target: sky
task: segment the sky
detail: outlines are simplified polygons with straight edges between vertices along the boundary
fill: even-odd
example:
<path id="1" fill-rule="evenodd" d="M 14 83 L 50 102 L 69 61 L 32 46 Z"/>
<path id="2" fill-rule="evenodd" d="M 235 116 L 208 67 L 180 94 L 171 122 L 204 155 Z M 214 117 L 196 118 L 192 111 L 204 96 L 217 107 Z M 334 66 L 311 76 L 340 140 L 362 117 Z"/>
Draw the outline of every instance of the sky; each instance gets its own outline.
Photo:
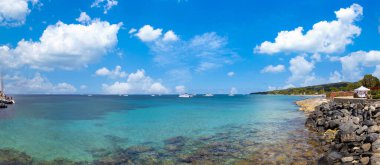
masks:
<path id="1" fill-rule="evenodd" d="M 221 1 L 191 0 L 81 0 L 74 3 L 66 0 L 0 0 L 0 69 L 4 72 L 5 92 L 15 94 L 152 94 L 195 93 L 245 93 L 345 81 L 357 81 L 365 74 L 372 74 L 380 78 L 380 1 L 375 0 L 318 0 L 268 0 L 264 1 L 248 0 Z"/>

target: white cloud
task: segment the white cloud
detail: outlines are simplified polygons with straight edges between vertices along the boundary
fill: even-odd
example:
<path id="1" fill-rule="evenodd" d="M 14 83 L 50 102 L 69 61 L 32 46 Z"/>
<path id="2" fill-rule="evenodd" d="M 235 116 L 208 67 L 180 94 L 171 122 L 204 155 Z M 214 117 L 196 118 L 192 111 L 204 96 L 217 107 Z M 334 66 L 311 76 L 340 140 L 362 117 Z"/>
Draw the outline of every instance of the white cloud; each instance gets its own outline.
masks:
<path id="1" fill-rule="evenodd" d="M 291 75 L 288 80 L 288 81 L 293 83 L 296 82 L 303 82 L 303 85 L 307 85 L 308 83 L 309 82 L 315 79 L 315 77 L 314 75 L 310 75 L 311 72 L 314 68 L 314 63 L 306 60 L 305 57 L 301 56 L 299 56 L 292 58 L 289 63 L 291 64 L 290 65 L 289 69 L 291 73 Z"/>
<path id="2" fill-rule="evenodd" d="M 159 38 L 162 34 L 162 29 L 154 29 L 152 26 L 148 25 L 144 25 L 143 27 L 139 29 L 137 33 L 134 35 L 137 36 L 141 41 L 146 42 L 148 42 L 153 41 Z"/>
<path id="3" fill-rule="evenodd" d="M 346 56 L 340 58 L 340 60 L 342 64 L 342 70 L 343 76 L 345 80 L 355 81 L 361 78 L 362 76 L 362 70 L 366 67 L 376 67 L 380 65 L 380 51 L 377 51 L 373 50 L 368 52 L 362 51 L 360 51 L 354 52 Z"/>
<path id="4" fill-rule="evenodd" d="M 92 3 L 91 8 L 96 7 L 103 7 L 104 9 L 104 14 L 107 14 L 109 10 L 113 7 L 118 5 L 118 1 L 116 0 L 96 0 Z"/>
<path id="5" fill-rule="evenodd" d="M 186 92 L 186 87 L 182 85 L 179 85 L 175 87 L 176 92 L 180 94 L 182 94 Z"/>
<path id="6" fill-rule="evenodd" d="M 317 62 L 320 62 L 321 61 L 321 57 L 320 54 L 316 53 L 314 53 L 311 57 L 311 59 Z"/>
<path id="7" fill-rule="evenodd" d="M 236 74 L 233 72 L 229 72 L 228 71 L 227 76 L 232 77 Z"/>
<path id="8" fill-rule="evenodd" d="M 6 86 L 5 86 L 7 93 L 22 94 L 32 94 L 30 93 L 39 94 L 58 94 L 71 93 L 75 93 L 77 90 L 74 86 L 65 82 L 60 83 L 56 84 L 51 83 L 47 78 L 38 73 L 37 73 L 31 78 L 26 78 L 19 75 L 12 75 L 14 76 L 6 75 L 4 78 L 6 82 Z"/>
<path id="9" fill-rule="evenodd" d="M 128 33 L 131 34 L 135 33 L 136 31 L 137 33 L 137 29 L 133 28 L 131 28 Z"/>
<path id="10" fill-rule="evenodd" d="M 0 66 L 13 68 L 27 65 L 34 69 L 51 70 L 58 68 L 68 70 L 85 67 L 89 64 L 99 60 L 104 55 L 113 50 L 118 41 L 117 34 L 123 23 L 115 24 L 111 24 L 105 21 L 95 20 L 88 25 L 74 24 L 66 24 L 62 22 L 47 27 L 38 41 L 24 40 L 19 41 L 16 48 L 13 49 L 8 46 L 0 46 Z"/>
<path id="11" fill-rule="evenodd" d="M 334 83 L 343 81 L 342 80 L 342 75 L 337 71 L 332 72 L 334 73 L 330 73 L 329 82 Z"/>
<path id="12" fill-rule="evenodd" d="M 39 1 L 37 0 L 1 0 L 0 3 L 0 26 L 19 26 L 24 24 L 26 20 L 27 15 L 30 13 L 31 9 L 29 9 L 29 4 L 34 5 L 39 3 Z"/>
<path id="13" fill-rule="evenodd" d="M 220 36 L 213 32 L 209 33 L 205 33 L 201 35 L 198 35 L 189 40 L 179 40 L 179 39 L 175 42 L 166 42 L 160 39 L 155 40 L 157 41 L 146 43 L 154 56 L 155 62 L 162 66 L 180 68 L 188 68 L 194 71 L 201 72 L 209 70 L 218 68 L 228 64 L 231 64 L 240 57 L 234 52 L 227 48 L 227 38 Z"/>
<path id="14" fill-rule="evenodd" d="M 91 21 L 90 15 L 89 17 L 86 12 L 82 12 L 81 11 L 80 16 L 75 20 L 83 24 L 89 24 Z"/>
<path id="15" fill-rule="evenodd" d="M 171 30 L 168 31 L 164 34 L 163 41 L 177 41 L 179 39 L 177 35 Z"/>
<path id="16" fill-rule="evenodd" d="M 262 68 L 261 73 L 276 73 L 283 72 L 285 70 L 285 66 L 283 65 L 279 65 L 275 66 L 271 65 L 266 66 L 263 70 Z"/>
<path id="17" fill-rule="evenodd" d="M 87 89 L 87 86 L 85 85 L 81 85 L 80 88 L 82 90 Z"/>
<path id="18" fill-rule="evenodd" d="M 267 54 L 272 54 L 282 52 L 298 52 L 321 53 L 328 53 L 341 52 L 345 50 L 346 45 L 353 43 L 352 39 L 360 35 L 361 31 L 360 27 L 359 27 L 354 24 L 363 14 L 363 9 L 359 4 L 354 4 L 347 8 L 342 8 L 335 12 L 337 18 L 338 19 L 330 22 L 326 21 L 322 21 L 314 24 L 312 29 L 303 34 L 303 27 L 298 27 L 291 31 L 283 31 L 279 32 L 274 42 L 266 41 L 255 47 L 255 52 Z"/>
<path id="19" fill-rule="evenodd" d="M 134 73 L 131 73 L 128 77 L 126 82 L 120 82 L 118 81 L 113 84 L 109 85 L 105 84 L 102 85 L 103 89 L 104 92 L 108 94 L 146 94 L 150 93 L 163 94 L 169 93 L 169 89 L 168 89 L 163 85 L 161 83 L 154 80 L 148 76 L 145 75 L 145 71 L 143 70 L 138 70 Z"/>
<path id="20" fill-rule="evenodd" d="M 127 72 L 126 71 L 122 71 L 122 67 L 120 66 L 116 66 L 114 70 L 110 70 L 104 67 L 101 68 L 96 71 L 95 74 L 99 76 L 106 76 L 110 78 L 123 78 L 127 76 Z"/>
<path id="21" fill-rule="evenodd" d="M 380 78 L 380 63 L 378 66 L 377 64 L 375 70 L 372 74 L 372 75 L 378 77 L 376 78 Z"/>

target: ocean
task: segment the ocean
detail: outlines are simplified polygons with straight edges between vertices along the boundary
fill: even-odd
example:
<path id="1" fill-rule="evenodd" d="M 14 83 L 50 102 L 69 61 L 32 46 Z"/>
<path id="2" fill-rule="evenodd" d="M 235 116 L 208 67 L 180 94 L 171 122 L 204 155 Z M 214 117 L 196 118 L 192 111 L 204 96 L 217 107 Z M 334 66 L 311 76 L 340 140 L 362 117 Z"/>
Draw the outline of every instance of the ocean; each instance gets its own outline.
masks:
<path id="1" fill-rule="evenodd" d="M 118 96 L 96 95 L 91 96 L 83 95 L 15 95 L 16 104 L 10 106 L 6 109 L 0 110 L 0 149 L 6 150 L 0 153 L 0 157 L 6 152 L 23 153 L 22 157 L 29 157 L 34 162 L 70 161 L 90 164 L 97 163 L 128 163 L 141 164 L 148 162 L 152 164 L 170 164 L 189 163 L 202 164 L 206 162 L 213 164 L 239 164 L 239 162 L 248 162 L 283 161 L 287 162 L 300 161 L 312 161 L 314 156 L 317 151 L 313 151 L 312 156 L 308 157 L 305 152 L 313 148 L 309 134 L 304 128 L 305 114 L 298 109 L 294 102 L 304 98 L 296 96 L 250 95 L 238 95 L 234 96 L 220 95 L 209 97 L 198 95 L 192 98 L 180 98 L 176 95 L 164 95 L 160 96 L 140 95 Z M 288 154 L 285 150 L 291 150 Z M 298 147 L 298 151 L 296 145 L 302 145 Z"/>

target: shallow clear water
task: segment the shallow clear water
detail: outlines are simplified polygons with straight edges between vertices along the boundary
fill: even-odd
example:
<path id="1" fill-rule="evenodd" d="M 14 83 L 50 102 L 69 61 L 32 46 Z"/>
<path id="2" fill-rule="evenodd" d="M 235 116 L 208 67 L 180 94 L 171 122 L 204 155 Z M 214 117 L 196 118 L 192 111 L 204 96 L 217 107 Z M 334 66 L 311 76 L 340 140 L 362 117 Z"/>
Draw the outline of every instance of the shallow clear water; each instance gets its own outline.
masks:
<path id="1" fill-rule="evenodd" d="M 21 95 L 16 97 L 16 104 L 11 106 L 7 109 L 0 111 L 0 148 L 12 148 L 24 152 L 37 160 L 52 160 L 58 158 L 64 158 L 77 161 L 92 161 L 99 158 L 93 152 L 99 150 L 112 152 L 117 148 L 125 148 L 142 145 L 158 148 L 164 147 L 166 139 L 180 136 L 193 140 L 188 146 L 193 149 L 212 142 L 204 140 L 199 143 L 199 139 L 217 138 L 226 137 L 223 141 L 232 140 L 250 140 L 256 143 L 268 144 L 287 139 L 290 132 L 299 129 L 303 129 L 303 121 L 305 116 L 302 112 L 298 111 L 294 101 L 302 99 L 301 97 L 289 96 L 239 95 L 232 97 L 221 95 L 210 97 L 197 96 L 189 99 L 172 96 L 94 96 L 90 97 L 86 96 Z"/>

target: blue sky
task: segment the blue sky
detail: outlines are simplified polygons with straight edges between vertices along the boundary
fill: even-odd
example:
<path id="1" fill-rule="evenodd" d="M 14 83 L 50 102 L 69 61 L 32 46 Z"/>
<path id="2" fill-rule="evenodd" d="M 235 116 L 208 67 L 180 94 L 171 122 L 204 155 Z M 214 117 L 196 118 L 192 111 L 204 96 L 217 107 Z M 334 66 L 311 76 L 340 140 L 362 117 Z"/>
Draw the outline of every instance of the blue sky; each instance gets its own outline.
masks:
<path id="1" fill-rule="evenodd" d="M 233 88 L 242 93 L 343 81 L 357 81 L 364 74 L 369 73 L 380 77 L 380 35 L 379 31 L 380 17 L 380 2 L 373 0 L 361 1 L 339 0 L 333 2 L 325 0 L 280 1 L 276 0 L 258 1 L 239 0 L 231 1 L 169 0 L 88 0 L 72 3 L 62 0 L 13 0 L 8 2 L 0 2 L 0 67 L 5 73 L 6 90 L 10 93 L 104 93 L 108 94 L 163 93 L 193 92 L 198 93 L 228 93 Z"/>

